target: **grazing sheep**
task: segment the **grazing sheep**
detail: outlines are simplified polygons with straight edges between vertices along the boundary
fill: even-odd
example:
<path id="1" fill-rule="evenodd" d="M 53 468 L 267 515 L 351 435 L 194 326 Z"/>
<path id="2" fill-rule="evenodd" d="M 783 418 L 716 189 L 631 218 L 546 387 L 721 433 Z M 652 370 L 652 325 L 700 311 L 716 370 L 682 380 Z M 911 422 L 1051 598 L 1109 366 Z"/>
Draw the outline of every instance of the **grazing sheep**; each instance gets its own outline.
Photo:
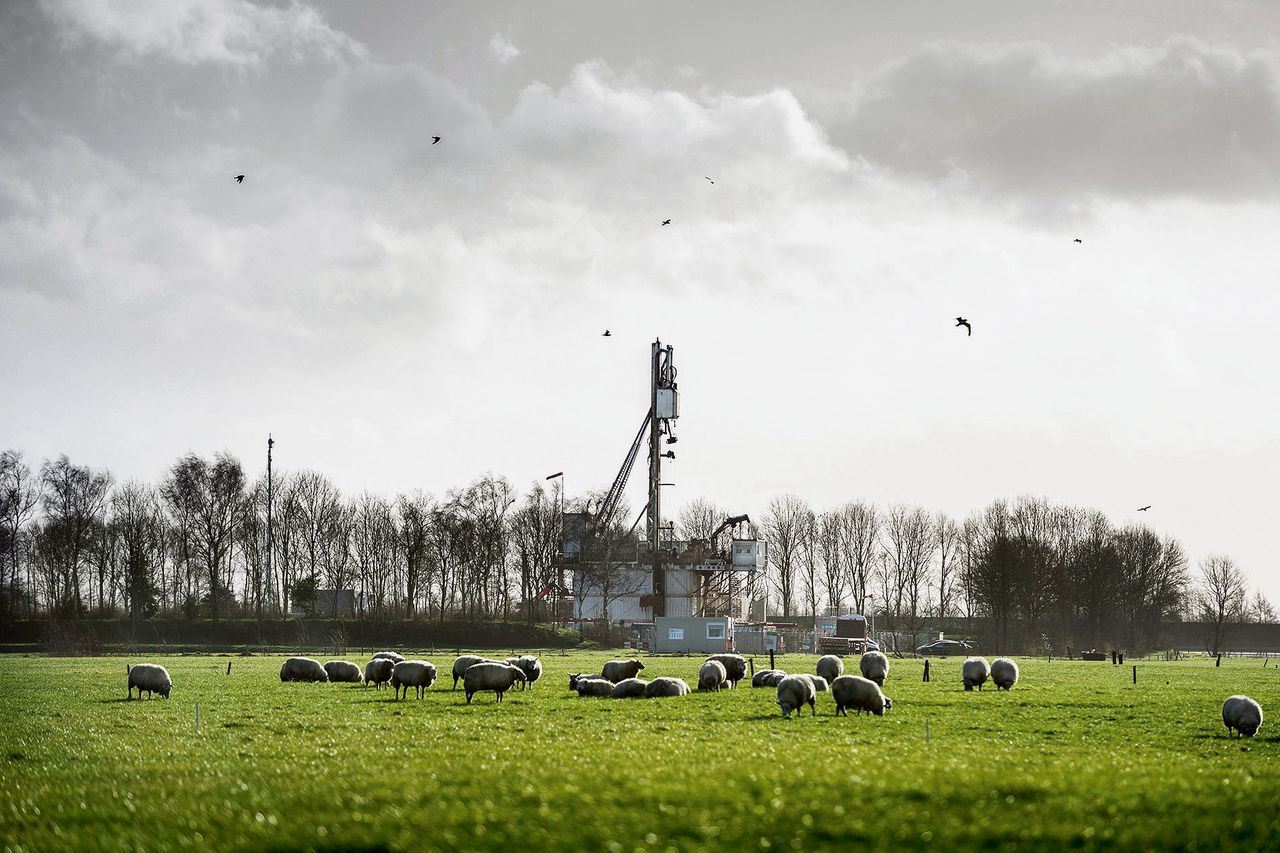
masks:
<path id="1" fill-rule="evenodd" d="M 640 660 L 615 660 L 606 662 L 602 669 L 602 677 L 615 684 L 625 679 L 637 677 L 639 671 L 643 670 L 645 666 Z"/>
<path id="2" fill-rule="evenodd" d="M 885 710 L 892 707 L 892 701 L 883 695 L 878 685 L 871 679 L 849 675 L 836 678 L 831 686 L 831 692 L 836 704 L 836 715 L 847 715 L 847 708 L 855 708 L 859 715 L 866 711 L 877 716 L 883 716 Z"/>
<path id="3" fill-rule="evenodd" d="M 645 689 L 645 698 L 656 698 L 675 697 L 688 695 L 692 692 L 686 682 L 679 678 L 659 677 L 649 682 Z"/>
<path id="4" fill-rule="evenodd" d="M 802 675 L 790 675 L 783 678 L 777 686 L 777 703 L 784 718 L 788 718 L 792 710 L 798 711 L 806 704 L 810 705 L 813 716 L 816 716 L 816 694 L 814 684 L 808 676 Z"/>
<path id="5" fill-rule="evenodd" d="M 776 688 L 781 681 L 789 675 L 783 670 L 775 670 L 762 680 L 762 686 L 772 688 Z"/>
<path id="6" fill-rule="evenodd" d="M 970 657 L 964 662 L 962 670 L 963 685 L 966 691 L 970 691 L 976 686 L 981 691 L 982 686 L 990 675 L 990 666 L 984 658 L 978 657 Z"/>
<path id="7" fill-rule="evenodd" d="M 993 661 L 990 666 L 990 676 L 997 689 L 1009 690 L 1019 681 L 1019 670 L 1017 664 L 1011 659 L 1000 658 Z"/>
<path id="8" fill-rule="evenodd" d="M 581 677 L 577 680 L 575 689 L 580 698 L 585 697 L 610 698 L 616 685 L 601 676 L 590 675 Z M 631 679 L 623 679 L 626 681 Z"/>
<path id="9" fill-rule="evenodd" d="M 889 668 L 889 663 L 885 655 L 878 651 L 868 651 L 862 655 L 859 664 L 862 677 L 874 682 L 882 688 Z"/>
<path id="10" fill-rule="evenodd" d="M 1222 719 L 1230 734 L 1233 729 L 1241 736 L 1254 737 L 1263 722 L 1263 710 L 1255 700 L 1243 695 L 1236 695 L 1228 698 L 1224 703 L 1222 709 Z"/>
<path id="11" fill-rule="evenodd" d="M 453 686 L 453 690 L 457 689 L 458 682 L 462 679 L 466 671 L 469 667 L 479 663 L 501 663 L 505 664 L 505 661 L 498 661 L 475 655 L 462 655 L 455 660 L 452 667 Z"/>
<path id="12" fill-rule="evenodd" d="M 356 664 L 346 661 L 332 660 L 324 663 L 323 667 L 328 675 L 330 682 L 355 683 L 361 683 L 363 679 L 360 669 Z"/>
<path id="13" fill-rule="evenodd" d="M 464 674 L 463 680 L 467 703 L 470 704 L 474 695 L 478 692 L 492 691 L 496 693 L 496 702 L 502 702 L 504 693 L 512 688 L 515 683 L 525 681 L 524 672 L 518 667 L 502 662 L 493 662 L 487 661 L 471 665 Z"/>
<path id="14" fill-rule="evenodd" d="M 386 659 L 392 661 L 393 664 L 401 662 L 405 660 L 405 658 L 397 653 L 389 651 L 377 652 L 372 657 L 372 659 Z"/>
<path id="15" fill-rule="evenodd" d="M 376 690 L 391 680 L 395 664 L 390 658 L 375 658 L 366 665 L 364 676 L 364 682 L 366 687 L 370 684 L 374 685 Z"/>
<path id="16" fill-rule="evenodd" d="M 542 666 L 540 661 L 536 656 L 528 655 L 524 655 L 516 657 L 507 658 L 505 662 L 520 668 L 526 677 L 526 683 L 522 685 L 522 689 L 531 689 L 533 684 L 540 678 L 542 671 Z"/>
<path id="17" fill-rule="evenodd" d="M 767 683 L 767 679 L 776 674 L 779 676 L 779 680 L 786 675 L 785 671 L 773 669 L 765 669 L 757 672 L 752 676 L 751 685 L 754 688 L 767 687 L 776 687 L 776 683 L 773 684 Z"/>
<path id="18" fill-rule="evenodd" d="M 415 687 L 417 698 L 422 699 L 426 691 L 435 682 L 437 675 L 436 667 L 429 662 L 418 660 L 406 660 L 395 664 L 390 682 L 396 693 L 396 699 L 401 699 L 400 688 L 404 687 L 404 697 L 407 698 L 408 688 Z"/>
<path id="19" fill-rule="evenodd" d="M 816 674 L 828 680 L 828 683 L 843 674 L 844 670 L 844 664 L 841 657 L 834 655 L 823 655 L 817 662 L 815 669 Z"/>
<path id="20" fill-rule="evenodd" d="M 612 687 L 610 697 L 616 699 L 644 698 L 648 682 L 638 678 L 631 678 L 622 681 Z"/>
<path id="21" fill-rule="evenodd" d="M 718 692 L 727 680 L 726 668 L 719 661 L 708 660 L 701 667 L 698 680 L 698 690 L 703 691 L 714 691 Z"/>
<path id="22" fill-rule="evenodd" d="M 282 682 L 329 682 L 328 674 L 322 665 L 317 661 L 311 658 L 301 657 L 291 657 L 285 661 L 280 670 L 280 677 Z"/>
<path id="23" fill-rule="evenodd" d="M 820 676 L 814 675 L 807 676 L 814 685 L 816 692 L 825 692 L 829 690 L 829 685 L 826 679 Z"/>
<path id="24" fill-rule="evenodd" d="M 726 680 L 731 688 L 735 688 L 737 683 L 745 678 L 747 674 L 747 661 L 742 655 L 723 653 L 709 656 L 707 660 L 718 662 L 723 665 L 726 671 Z"/>
<path id="25" fill-rule="evenodd" d="M 145 690 L 148 694 L 149 699 L 153 694 L 158 694 L 167 699 L 170 695 L 172 684 L 171 677 L 164 666 L 152 664 L 138 664 L 128 668 L 128 683 L 127 698 L 132 699 L 132 690 L 136 688 L 139 694 L 139 700 Z"/>

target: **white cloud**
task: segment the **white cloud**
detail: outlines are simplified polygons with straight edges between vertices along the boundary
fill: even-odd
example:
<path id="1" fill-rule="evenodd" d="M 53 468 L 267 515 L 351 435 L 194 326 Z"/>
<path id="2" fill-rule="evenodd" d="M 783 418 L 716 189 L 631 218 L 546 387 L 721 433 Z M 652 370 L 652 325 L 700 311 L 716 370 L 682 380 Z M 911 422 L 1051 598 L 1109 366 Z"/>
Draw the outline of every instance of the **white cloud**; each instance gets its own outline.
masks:
<path id="1" fill-rule="evenodd" d="M 948 183 L 956 192 L 987 193 L 1068 204 L 1094 195 L 1125 199 L 1189 196 L 1217 200 L 1245 197 L 1275 197 L 1280 191 L 1280 86 L 1274 53 L 1247 53 L 1180 37 L 1156 48 L 1118 47 L 1094 60 L 1065 60 L 1046 44 L 980 45 L 953 42 L 935 45 L 880 70 L 860 87 L 853 114 L 832 131 L 852 155 L 902 174 Z"/>
<path id="2" fill-rule="evenodd" d="M 508 37 L 501 33 L 495 33 L 488 45 L 488 51 L 491 57 L 500 64 L 505 65 L 509 64 L 517 58 L 521 52 Z"/>
<path id="3" fill-rule="evenodd" d="M 87 41 L 100 43 L 131 60 L 156 56 L 185 65 L 216 64 L 253 68 L 278 55 L 297 63 L 310 57 L 333 61 L 364 55 L 364 48 L 348 36 L 331 28 L 317 10 L 295 1 L 284 7 L 258 5 L 247 0 L 40 0 L 45 13 L 61 26 L 65 38 L 74 43 Z"/>

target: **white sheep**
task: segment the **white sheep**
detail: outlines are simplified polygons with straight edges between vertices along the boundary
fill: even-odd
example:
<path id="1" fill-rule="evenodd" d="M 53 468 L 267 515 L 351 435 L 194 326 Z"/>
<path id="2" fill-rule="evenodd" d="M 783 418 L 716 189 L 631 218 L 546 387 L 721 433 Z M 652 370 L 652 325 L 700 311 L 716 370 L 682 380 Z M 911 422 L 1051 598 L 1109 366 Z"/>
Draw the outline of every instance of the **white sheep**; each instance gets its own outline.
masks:
<path id="1" fill-rule="evenodd" d="M 374 685 L 376 690 L 391 680 L 395 664 L 391 659 L 379 657 L 373 659 L 365 666 L 364 681 L 366 687 L 370 684 Z"/>
<path id="2" fill-rule="evenodd" d="M 815 669 L 816 674 L 825 678 L 829 682 L 840 676 L 844 671 L 844 664 L 841 657 L 834 655 L 823 655 L 817 662 Z"/>
<path id="3" fill-rule="evenodd" d="M 329 682 L 329 677 L 323 666 L 315 659 L 303 657 L 291 657 L 284 662 L 280 671 L 281 682 Z"/>
<path id="4" fill-rule="evenodd" d="M 824 692 L 828 691 L 829 687 L 828 681 L 821 676 L 813 675 L 809 675 L 807 676 L 814 685 L 816 692 Z"/>
<path id="5" fill-rule="evenodd" d="M 452 668 L 453 690 L 457 689 L 458 683 L 463 677 L 468 668 L 478 663 L 501 663 L 505 664 L 505 661 L 498 661 L 475 655 L 461 655 L 454 662 Z"/>
<path id="6" fill-rule="evenodd" d="M 861 656 L 859 664 L 862 677 L 874 682 L 882 688 L 889 668 L 889 663 L 885 655 L 878 651 L 868 651 Z"/>
<path id="7" fill-rule="evenodd" d="M 714 691 L 718 692 L 727 680 L 726 670 L 723 664 L 715 660 L 707 660 L 700 669 L 697 688 L 701 691 Z"/>
<path id="8" fill-rule="evenodd" d="M 675 697 L 689 695 L 691 691 L 687 683 L 681 679 L 668 677 L 658 677 L 649 682 L 645 689 L 645 698 L 656 698 Z"/>
<path id="9" fill-rule="evenodd" d="M 334 660 L 324 662 L 323 667 L 328 675 L 330 682 L 355 683 L 361 683 L 363 679 L 360 668 L 356 664 L 346 661 Z"/>
<path id="10" fill-rule="evenodd" d="M 737 683 L 747 676 L 747 660 L 741 655 L 725 653 L 708 656 L 707 660 L 718 662 L 724 666 L 726 673 L 726 680 L 731 688 L 735 688 Z"/>
<path id="11" fill-rule="evenodd" d="M 991 662 L 990 669 L 990 676 L 992 681 L 999 690 L 1009 691 L 1019 680 L 1019 669 L 1016 663 L 1012 660 L 1004 658 L 999 658 Z"/>
<path id="12" fill-rule="evenodd" d="M 626 679 L 612 686 L 610 696 L 615 699 L 644 698 L 648 682 L 638 678 Z"/>
<path id="13" fill-rule="evenodd" d="M 962 678 L 965 691 L 970 691 L 976 686 L 981 691 L 982 686 L 990 675 L 990 667 L 987 661 L 981 657 L 972 657 L 965 660 L 962 669 Z"/>
<path id="14" fill-rule="evenodd" d="M 400 689 L 404 688 L 404 698 L 406 698 L 409 687 L 415 688 L 417 698 L 422 699 L 426 690 L 435 682 L 437 675 L 437 670 L 435 666 L 427 661 L 417 660 L 406 660 L 395 664 L 390 682 L 396 692 L 395 699 L 401 699 Z"/>
<path id="15" fill-rule="evenodd" d="M 576 683 L 575 689 L 580 698 L 585 697 L 610 698 L 616 685 L 601 676 L 595 675 L 587 675 L 579 678 Z M 622 681 L 629 681 L 629 678 Z"/>
<path id="16" fill-rule="evenodd" d="M 885 710 L 892 707 L 892 701 L 883 695 L 879 686 L 874 681 L 860 676 L 846 675 L 835 679 L 831 686 L 832 695 L 836 705 L 836 715 L 847 715 L 847 708 L 855 708 L 859 714 L 865 711 L 882 717 Z"/>
<path id="17" fill-rule="evenodd" d="M 504 694 L 516 683 L 525 681 L 524 672 L 518 667 L 502 662 L 491 662 L 487 661 L 471 665 L 464 674 L 463 681 L 467 704 L 470 704 L 474 695 L 478 692 L 494 691 L 496 695 L 496 702 L 502 702 Z"/>
<path id="18" fill-rule="evenodd" d="M 153 664 L 137 664 L 127 669 L 128 681 L 127 699 L 132 699 L 132 690 L 136 688 L 139 694 L 139 700 L 145 690 L 148 694 L 149 699 L 153 694 L 158 694 L 165 698 L 169 698 L 172 686 L 171 677 L 164 666 Z"/>
<path id="19" fill-rule="evenodd" d="M 1222 706 L 1222 719 L 1230 734 L 1233 729 L 1241 736 L 1254 737 L 1263 722 L 1263 711 L 1258 702 L 1246 696 L 1240 695 L 1235 695 L 1228 698 Z"/>
<path id="20" fill-rule="evenodd" d="M 372 659 L 386 659 L 396 663 L 404 661 L 404 657 L 397 653 L 389 651 L 384 651 L 373 654 Z"/>
<path id="21" fill-rule="evenodd" d="M 606 662 L 602 669 L 602 677 L 615 684 L 625 679 L 637 677 L 638 673 L 646 667 L 640 660 L 630 659 L 632 660 L 615 660 Z"/>
<path id="22" fill-rule="evenodd" d="M 783 670 L 775 670 L 768 674 L 762 681 L 762 686 L 770 688 L 776 688 L 781 681 L 789 675 Z"/>
<path id="23" fill-rule="evenodd" d="M 764 669 L 756 672 L 752 677 L 751 684 L 753 688 L 768 687 L 776 687 L 776 683 L 768 683 L 768 679 L 777 673 L 779 680 L 786 675 L 785 671 L 773 669 Z"/>
<path id="24" fill-rule="evenodd" d="M 788 718 L 792 710 L 799 711 L 806 703 L 811 707 L 812 715 L 816 717 L 816 696 L 815 687 L 810 677 L 803 675 L 790 675 L 783 678 L 777 686 L 777 703 L 784 718 Z"/>
<path id="25" fill-rule="evenodd" d="M 540 678 L 542 671 L 542 664 L 536 656 L 528 655 L 522 655 L 517 657 L 507 658 L 504 662 L 519 667 L 526 676 L 526 681 L 521 689 L 531 689 L 533 684 Z"/>

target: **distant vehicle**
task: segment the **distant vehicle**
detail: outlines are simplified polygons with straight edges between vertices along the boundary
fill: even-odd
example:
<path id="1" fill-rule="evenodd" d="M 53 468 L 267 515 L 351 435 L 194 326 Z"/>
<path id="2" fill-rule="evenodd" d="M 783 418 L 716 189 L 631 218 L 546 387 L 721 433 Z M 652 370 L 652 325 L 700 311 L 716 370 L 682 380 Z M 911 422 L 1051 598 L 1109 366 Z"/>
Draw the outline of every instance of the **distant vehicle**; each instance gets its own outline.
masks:
<path id="1" fill-rule="evenodd" d="M 944 639 L 918 647 L 916 653 L 922 656 L 970 655 L 974 649 L 968 642 Z"/>

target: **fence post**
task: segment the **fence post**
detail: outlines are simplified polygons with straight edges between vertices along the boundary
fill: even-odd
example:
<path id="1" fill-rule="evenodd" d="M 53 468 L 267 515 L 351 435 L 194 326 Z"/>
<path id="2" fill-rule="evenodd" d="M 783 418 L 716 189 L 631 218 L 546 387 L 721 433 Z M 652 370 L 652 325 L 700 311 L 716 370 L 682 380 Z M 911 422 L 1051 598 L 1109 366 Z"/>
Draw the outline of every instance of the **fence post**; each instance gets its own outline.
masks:
<path id="1" fill-rule="evenodd" d="M 1220 667 L 1222 655 L 1219 653 L 1216 657 L 1215 667 Z"/>
<path id="2" fill-rule="evenodd" d="M 1137 668 L 1134 664 L 1133 668 L 1132 681 L 1135 686 L 1137 682 Z"/>
<path id="3" fill-rule="evenodd" d="M 775 654 L 773 650 L 770 650 L 769 654 L 770 660 L 770 668 L 771 670 L 775 669 Z"/>

